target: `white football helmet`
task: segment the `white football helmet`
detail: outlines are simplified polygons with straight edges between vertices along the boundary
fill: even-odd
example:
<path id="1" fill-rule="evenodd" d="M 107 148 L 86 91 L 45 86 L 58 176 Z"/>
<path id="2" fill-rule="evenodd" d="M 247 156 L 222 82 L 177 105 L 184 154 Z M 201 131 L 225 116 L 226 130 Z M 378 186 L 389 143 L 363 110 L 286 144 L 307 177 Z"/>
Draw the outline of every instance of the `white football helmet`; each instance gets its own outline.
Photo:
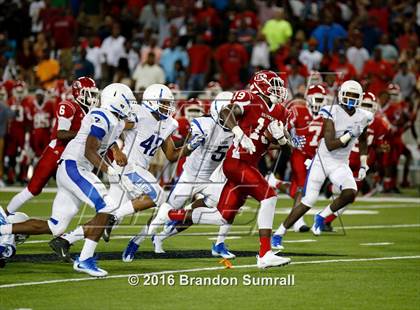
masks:
<path id="1" fill-rule="evenodd" d="M 104 88 L 101 93 L 101 103 L 100 107 L 110 111 L 118 114 L 122 118 L 127 118 L 131 110 L 131 105 L 137 103 L 137 101 L 131 89 L 127 85 L 120 83 L 112 83 Z"/>
<path id="2" fill-rule="evenodd" d="M 211 104 L 210 109 L 210 114 L 214 121 L 224 128 L 227 128 L 223 125 L 223 121 L 220 118 L 219 114 L 222 109 L 230 103 L 233 97 L 233 93 L 229 91 L 223 91 L 217 95 Z"/>
<path id="3" fill-rule="evenodd" d="M 162 84 L 152 84 L 145 89 L 143 96 L 142 102 L 149 110 L 158 114 L 161 120 L 166 119 L 170 116 L 175 112 L 175 107 L 174 96 L 171 90 L 166 86 Z"/>
<path id="4" fill-rule="evenodd" d="M 340 87 L 338 93 L 338 98 L 339 104 L 343 105 L 349 108 L 354 108 L 358 107 L 361 103 L 363 96 L 363 90 L 361 85 L 356 81 L 352 80 L 348 80 L 343 83 Z"/>

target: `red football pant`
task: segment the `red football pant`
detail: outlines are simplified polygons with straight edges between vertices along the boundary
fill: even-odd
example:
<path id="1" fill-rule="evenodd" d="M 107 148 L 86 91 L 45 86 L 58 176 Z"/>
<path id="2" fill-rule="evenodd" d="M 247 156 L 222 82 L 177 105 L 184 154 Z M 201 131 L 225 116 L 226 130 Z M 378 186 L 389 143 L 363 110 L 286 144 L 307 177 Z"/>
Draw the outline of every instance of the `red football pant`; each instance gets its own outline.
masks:
<path id="1" fill-rule="evenodd" d="M 295 196 L 299 189 L 303 189 L 306 180 L 307 170 L 305 166 L 305 162 L 307 158 L 302 152 L 295 150 L 294 150 L 291 156 L 291 167 L 292 171 L 291 184 L 289 189 L 289 193 L 290 197 L 295 198 Z"/>
<path id="2" fill-rule="evenodd" d="M 58 165 L 57 161 L 60 159 L 61 152 L 55 150 L 48 146 L 44 151 L 36 166 L 32 177 L 28 185 L 28 190 L 35 196 L 41 193 L 42 190 L 45 186 L 50 178 L 55 175 Z"/>
<path id="3" fill-rule="evenodd" d="M 48 146 L 50 142 L 50 134 L 49 129 L 35 129 L 32 134 L 30 142 L 32 148 L 36 156 L 36 157 L 40 157 Z"/>
<path id="4" fill-rule="evenodd" d="M 244 203 L 248 195 L 253 197 L 259 202 L 265 199 L 276 196 L 276 194 L 273 188 L 271 188 L 260 172 L 253 166 L 240 160 L 230 158 L 226 158 L 223 165 L 223 170 L 228 180 L 222 191 L 218 205 L 218 209 L 223 218 L 230 223 L 233 221 L 239 209 Z"/>

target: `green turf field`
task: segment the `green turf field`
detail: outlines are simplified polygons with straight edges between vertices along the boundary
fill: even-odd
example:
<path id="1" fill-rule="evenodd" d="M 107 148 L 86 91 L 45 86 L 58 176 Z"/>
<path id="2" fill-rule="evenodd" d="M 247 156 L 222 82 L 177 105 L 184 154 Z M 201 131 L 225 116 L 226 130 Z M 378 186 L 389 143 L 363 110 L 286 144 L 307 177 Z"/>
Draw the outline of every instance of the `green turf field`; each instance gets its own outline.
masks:
<path id="1" fill-rule="evenodd" d="M 234 269 L 226 269 L 219 263 L 219 259 L 211 257 L 209 248 L 217 228 L 208 226 L 195 227 L 184 234 L 167 240 L 164 244 L 170 258 L 162 258 L 151 254 L 152 246 L 148 239 L 141 247 L 138 259 L 129 264 L 121 262 L 120 255 L 130 236 L 138 231 L 141 224 L 146 222 L 149 212 L 128 220 L 113 232 L 114 239 L 108 244 L 101 242 L 97 250 L 102 257 L 99 265 L 108 271 L 110 276 L 104 279 L 92 279 L 85 275 L 74 272 L 71 265 L 55 261 L 47 244 L 49 236 L 32 236 L 25 244 L 18 247 L 17 262 L 10 262 L 4 269 L 0 269 L 0 309 L 32 308 L 37 309 L 261 309 L 419 309 L 420 301 L 420 198 L 386 198 L 375 197 L 374 201 L 358 201 L 342 219 L 346 228 L 345 236 L 340 228 L 337 232 L 315 237 L 310 233 L 289 233 L 286 238 L 284 255 L 292 257 L 292 265 L 261 271 L 254 266 L 259 241 L 255 232 L 256 204 L 249 200 L 243 213 L 237 218 L 231 236 L 227 241 L 231 251 L 242 256 L 232 261 Z M 32 216 L 48 218 L 53 194 L 42 194 L 21 210 Z M 193 277 L 227 277 L 239 284 L 230 286 L 216 285 L 203 286 L 195 285 L 180 285 L 180 278 Z M 258 280 L 288 277 L 294 276 L 294 286 L 269 285 L 263 286 L 242 284 L 243 276 Z M 280 198 L 275 221 L 277 226 L 285 216 L 292 201 Z M 0 192 L 0 204 L 5 205 L 13 194 Z M 128 275 L 138 275 L 139 284 L 135 286 L 128 285 Z M 92 212 L 88 210 L 82 214 L 82 222 L 89 219 Z M 75 254 L 81 250 L 82 242 L 72 249 Z M 307 222 L 312 225 L 312 215 L 306 215 Z M 317 207 L 325 206 L 327 201 L 321 201 Z M 73 228 L 80 217 L 73 222 Z M 150 285 L 144 285 L 147 278 Z"/>

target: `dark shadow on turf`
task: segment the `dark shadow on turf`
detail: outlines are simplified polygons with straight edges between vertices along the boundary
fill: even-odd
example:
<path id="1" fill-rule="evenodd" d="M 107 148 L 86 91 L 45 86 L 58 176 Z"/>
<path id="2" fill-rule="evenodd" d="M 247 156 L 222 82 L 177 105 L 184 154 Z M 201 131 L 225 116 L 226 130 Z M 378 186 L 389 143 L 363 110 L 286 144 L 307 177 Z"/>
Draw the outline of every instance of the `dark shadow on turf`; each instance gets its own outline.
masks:
<path id="1" fill-rule="evenodd" d="M 182 251 L 168 251 L 163 254 L 157 254 L 151 251 L 139 251 L 135 256 L 136 259 L 168 259 L 209 258 L 213 258 L 209 250 L 184 250 Z M 46 262 L 59 261 L 59 258 L 54 254 L 39 254 L 23 255 L 15 255 L 11 261 L 16 262 Z M 331 254 L 325 253 L 302 253 L 284 252 L 277 254 L 283 256 L 308 257 L 341 257 L 346 255 Z M 99 258 L 105 260 L 121 260 L 121 252 L 97 252 Z M 257 253 L 253 251 L 235 251 L 236 257 L 254 257 Z"/>

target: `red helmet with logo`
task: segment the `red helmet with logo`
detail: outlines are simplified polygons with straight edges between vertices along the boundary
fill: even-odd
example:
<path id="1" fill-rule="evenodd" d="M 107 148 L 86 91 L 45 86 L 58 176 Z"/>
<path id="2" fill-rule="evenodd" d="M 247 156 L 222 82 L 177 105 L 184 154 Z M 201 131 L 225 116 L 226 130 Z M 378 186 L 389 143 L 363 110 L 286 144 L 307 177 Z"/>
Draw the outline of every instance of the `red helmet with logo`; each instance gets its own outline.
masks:
<path id="1" fill-rule="evenodd" d="M 376 113 L 379 107 L 377 102 L 376 97 L 372 92 L 364 92 L 362 102 L 360 107 L 365 110 L 369 111 L 373 113 Z"/>
<path id="2" fill-rule="evenodd" d="M 252 93 L 258 94 L 258 93 L 268 97 L 273 104 L 282 103 L 286 101 L 288 94 L 287 87 L 286 89 L 284 85 L 284 81 L 274 72 L 269 70 L 263 70 L 255 73 L 250 82 L 250 89 Z"/>
<path id="3" fill-rule="evenodd" d="M 26 96 L 27 96 L 28 91 L 27 88 L 26 83 L 22 81 L 16 81 L 12 90 L 12 93 L 14 97 L 20 101 L 21 100 Z"/>
<path id="4" fill-rule="evenodd" d="M 89 108 L 98 105 L 99 101 L 99 91 L 94 80 L 88 77 L 80 77 L 72 83 L 72 93 L 74 100 L 83 106 Z"/>
<path id="5" fill-rule="evenodd" d="M 180 108 L 181 108 L 181 113 L 190 123 L 192 119 L 202 116 L 203 114 L 204 116 L 205 110 L 204 103 L 200 100 L 196 98 L 192 98 L 182 104 Z"/>
<path id="6" fill-rule="evenodd" d="M 311 110 L 314 115 L 317 115 L 322 106 L 326 105 L 326 99 L 327 93 L 325 87 L 320 84 L 315 84 L 317 85 L 313 85 L 309 86 L 307 93 L 307 102 Z"/>

